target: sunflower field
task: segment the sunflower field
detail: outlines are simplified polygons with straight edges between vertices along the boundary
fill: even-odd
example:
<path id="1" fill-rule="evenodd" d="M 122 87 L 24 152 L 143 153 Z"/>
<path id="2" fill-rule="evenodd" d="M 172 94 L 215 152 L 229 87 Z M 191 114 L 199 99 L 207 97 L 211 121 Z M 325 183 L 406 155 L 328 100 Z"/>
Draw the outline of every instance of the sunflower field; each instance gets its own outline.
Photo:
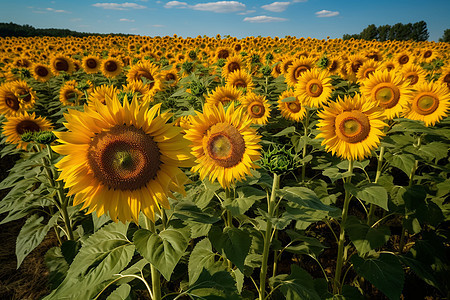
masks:
<path id="1" fill-rule="evenodd" d="M 249 37 L 242 39 L 222 36 L 188 38 L 174 37 L 116 36 L 76 38 L 0 38 L 0 90 L 1 158 L 13 160 L 12 168 L 2 169 L 0 212 L 0 224 L 25 219 L 15 243 L 17 266 L 50 235 L 56 244 L 43 257 L 48 270 L 48 290 L 43 299 L 318 299 L 445 299 L 450 293 L 449 263 L 450 121 L 450 43 L 390 41 L 386 42 L 332 39 Z"/>

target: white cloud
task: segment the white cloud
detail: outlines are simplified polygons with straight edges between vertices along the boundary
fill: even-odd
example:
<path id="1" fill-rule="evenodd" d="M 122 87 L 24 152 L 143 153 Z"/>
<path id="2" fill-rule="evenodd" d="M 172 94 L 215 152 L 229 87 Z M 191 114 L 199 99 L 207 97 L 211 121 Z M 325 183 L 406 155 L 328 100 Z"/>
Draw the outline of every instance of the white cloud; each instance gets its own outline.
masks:
<path id="1" fill-rule="evenodd" d="M 46 8 L 47 11 L 49 11 L 57 13 L 68 13 L 68 11 L 63 10 L 59 10 L 51 8 Z"/>
<path id="2" fill-rule="evenodd" d="M 247 11 L 239 13 L 237 14 L 240 15 L 245 15 L 250 14 L 256 12 L 256 10 L 247 10 Z"/>
<path id="3" fill-rule="evenodd" d="M 291 2 L 296 3 L 302 2 L 306 2 L 309 0 L 294 0 Z"/>
<path id="4" fill-rule="evenodd" d="M 263 5 L 262 8 L 269 11 L 274 12 L 282 12 L 286 10 L 291 3 L 289 2 L 274 2 L 272 3 L 267 5 Z"/>
<path id="5" fill-rule="evenodd" d="M 317 17 L 333 17 L 339 15 L 339 12 L 337 11 L 336 11 L 323 10 L 319 11 L 315 13 Z"/>
<path id="6" fill-rule="evenodd" d="M 217 13 L 228 13 L 242 11 L 246 9 L 246 8 L 245 4 L 235 1 L 220 1 L 216 2 L 200 3 L 189 7 L 195 10 L 206 11 L 211 11 Z"/>
<path id="7" fill-rule="evenodd" d="M 134 3 L 126 2 L 124 3 L 96 3 L 91 6 L 102 8 L 105 9 L 119 10 L 138 9 L 143 9 L 147 7 L 145 6 Z"/>
<path id="8" fill-rule="evenodd" d="M 263 16 L 248 17 L 244 18 L 243 22 L 258 23 L 277 22 L 287 21 L 288 19 L 285 18 L 273 17 L 262 15 Z"/>
<path id="9" fill-rule="evenodd" d="M 167 2 L 164 6 L 166 8 L 185 8 L 189 5 L 185 2 L 175 1 L 171 1 Z"/>
<path id="10" fill-rule="evenodd" d="M 124 22 L 135 22 L 135 20 L 125 19 L 127 18 L 123 18 L 119 19 L 119 21 Z"/>

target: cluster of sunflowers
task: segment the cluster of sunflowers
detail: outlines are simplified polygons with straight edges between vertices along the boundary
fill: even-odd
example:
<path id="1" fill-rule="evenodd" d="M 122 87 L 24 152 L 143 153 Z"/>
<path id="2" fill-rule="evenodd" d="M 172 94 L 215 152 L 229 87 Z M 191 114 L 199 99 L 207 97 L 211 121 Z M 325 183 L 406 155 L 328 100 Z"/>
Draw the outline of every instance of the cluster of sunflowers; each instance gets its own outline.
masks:
<path id="1" fill-rule="evenodd" d="M 196 180 L 218 183 L 228 194 L 257 168 L 262 167 L 274 174 L 273 199 L 279 186 L 279 175 L 287 170 L 293 172 L 301 169 L 301 183 L 305 182 L 310 143 L 318 138 L 319 144 L 314 151 L 328 152 L 348 161 L 350 166 L 373 155 L 395 122 L 406 119 L 431 127 L 446 119 L 450 104 L 450 45 L 446 43 L 420 42 L 385 42 L 331 39 L 321 40 L 290 37 L 280 38 L 223 38 L 219 35 L 214 38 L 146 37 L 135 36 L 125 37 L 49 38 L 0 38 L 0 112 L 5 144 L 16 144 L 19 151 L 41 151 L 47 143 L 51 161 L 57 153 L 60 158 L 55 165 L 58 171 L 53 177 L 60 182 L 61 209 L 66 221 L 66 203 L 77 206 L 88 214 L 107 215 L 114 221 L 139 223 L 141 212 L 153 223 L 164 217 L 164 209 L 171 209 L 170 200 L 186 194 L 185 186 Z M 285 136 L 299 129 L 303 131 L 302 140 L 289 150 L 273 147 L 272 136 Z M 267 225 L 259 290 L 260 298 L 264 298 L 271 225 Z M 340 293 L 342 286 L 340 282 L 345 237 L 343 226 L 339 242 L 338 257 L 333 293 Z M 297 161 L 293 163 L 267 154 L 291 156 L 293 150 Z M 346 220 L 350 195 L 346 192 L 342 222 Z M 69 239 L 73 239 L 71 223 L 67 221 L 65 231 Z M 276 213 L 271 200 L 268 205 L 269 215 Z M 370 224 L 373 213 L 371 204 L 368 220 Z M 380 163 L 383 159 L 384 147 L 378 157 Z M 231 214 L 227 224 L 233 227 Z M 46 138 L 37 138 L 42 132 Z"/>
<path id="2" fill-rule="evenodd" d="M 58 143 L 53 149 L 66 157 L 57 165 L 62 172 L 60 177 L 75 196 L 74 203 L 82 203 L 100 215 L 108 211 L 113 219 L 136 220 L 141 210 L 152 220 L 160 204 L 168 208 L 167 196 L 172 191 L 182 191 L 182 184 L 188 180 L 177 167 L 193 165 L 192 170 L 226 187 L 249 174 L 259 157 L 260 139 L 253 124 L 262 126 L 268 123 L 276 107 L 284 118 L 297 122 L 306 121 L 317 110 L 319 134 L 325 149 L 345 159 L 364 159 L 378 146 L 387 121 L 402 117 L 425 122 L 425 126 L 432 126 L 446 116 L 450 101 L 450 66 L 441 64 L 448 59 L 449 47 L 447 43 L 374 42 L 285 38 L 204 38 L 200 37 L 184 39 L 175 36 L 160 38 L 138 37 L 94 37 L 74 39 L 54 38 L 8 38 L 0 40 L 3 83 L 0 87 L 0 113 L 4 115 L 3 132 L 7 142 L 17 144 L 25 150 L 28 144 L 20 139 L 22 133 L 57 129 Z M 60 107 L 79 107 L 64 115 L 67 132 L 61 132 L 61 123 L 53 124 L 44 116 L 37 116 L 34 107 L 39 100 L 34 85 L 48 90 L 47 96 L 59 88 Z M 161 102 L 170 97 L 178 89 L 183 89 L 185 98 L 194 96 L 202 104 L 202 111 L 182 110 L 182 115 L 173 123 L 182 127 L 184 139 L 177 128 L 165 123 L 174 118 L 170 112 L 160 113 Z M 332 83 L 344 81 L 359 87 L 355 92 L 337 96 L 332 92 L 338 87 Z M 189 76 L 189 81 L 182 79 L 193 74 L 210 76 L 212 83 L 195 88 Z M 278 82 L 276 92 L 268 93 L 268 80 Z M 117 202 L 128 201 L 129 207 L 118 210 Z M 425 67 L 437 61 L 442 63 L 430 69 Z"/>

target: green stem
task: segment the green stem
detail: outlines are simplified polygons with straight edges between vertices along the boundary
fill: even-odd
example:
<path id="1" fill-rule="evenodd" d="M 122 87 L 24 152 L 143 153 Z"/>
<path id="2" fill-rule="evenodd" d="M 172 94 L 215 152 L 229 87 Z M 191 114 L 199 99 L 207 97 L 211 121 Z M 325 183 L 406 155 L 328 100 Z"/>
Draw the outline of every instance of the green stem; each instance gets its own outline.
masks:
<path id="1" fill-rule="evenodd" d="M 161 300 L 161 289 L 160 274 L 156 267 L 152 264 L 150 264 L 151 268 L 152 288 L 152 300 Z M 156 234 L 156 230 L 155 225 L 153 222 L 149 221 L 147 217 L 146 216 L 145 221 L 145 222 L 147 229 Z"/>
<path id="2" fill-rule="evenodd" d="M 377 183 L 381 175 L 383 163 L 383 158 L 385 150 L 385 148 L 384 146 L 380 146 L 380 153 L 378 157 L 377 170 L 375 179 L 374 183 Z M 373 223 L 373 217 L 375 210 L 375 206 L 372 202 L 370 205 L 369 212 L 367 220 L 367 225 L 371 226 Z"/>
<path id="3" fill-rule="evenodd" d="M 308 135 L 309 119 L 309 108 L 306 108 L 306 113 L 305 118 L 303 123 L 304 131 L 304 143 L 302 157 L 303 160 L 305 159 L 307 150 L 307 145 L 306 140 Z M 305 180 L 306 170 L 306 163 L 304 160 L 302 164 L 302 172 L 301 176 L 302 184 Z"/>
<path id="4" fill-rule="evenodd" d="M 269 218 L 267 221 L 266 230 L 264 238 L 264 245 L 260 277 L 259 300 L 265 300 L 266 279 L 268 263 L 269 252 L 270 246 L 272 239 L 272 223 Z M 274 215 L 273 214 L 276 202 L 275 203 L 276 197 L 276 191 L 278 190 L 280 182 L 280 175 L 274 174 L 273 184 L 272 187 L 271 196 L 268 202 L 268 215 L 270 219 Z"/>
<path id="5" fill-rule="evenodd" d="M 345 188 L 345 195 L 344 204 L 342 212 L 342 218 L 340 226 L 340 232 L 338 244 L 338 250 L 336 268 L 333 284 L 333 294 L 340 294 L 341 284 L 340 280 L 344 259 L 344 255 L 345 233 L 345 224 L 347 219 L 350 200 L 351 196 L 348 190 Z M 349 169 L 348 167 L 349 175 L 345 181 L 350 184 L 351 178 L 353 171 L 353 160 L 349 160 Z"/>

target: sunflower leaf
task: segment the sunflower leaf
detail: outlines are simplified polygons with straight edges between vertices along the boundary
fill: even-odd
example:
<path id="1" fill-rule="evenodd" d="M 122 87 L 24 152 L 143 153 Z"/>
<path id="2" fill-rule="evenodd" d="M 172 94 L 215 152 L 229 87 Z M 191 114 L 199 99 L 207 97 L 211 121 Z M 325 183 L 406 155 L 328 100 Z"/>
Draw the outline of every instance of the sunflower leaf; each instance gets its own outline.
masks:
<path id="1" fill-rule="evenodd" d="M 214 258 L 215 254 L 212 250 L 212 246 L 210 242 L 207 237 L 196 244 L 190 255 L 188 266 L 189 279 L 189 283 L 192 284 L 196 282 L 203 270 L 203 269 L 207 269 L 214 264 Z"/>
<path id="2" fill-rule="evenodd" d="M 145 229 L 140 229 L 135 232 L 133 239 L 135 245 L 138 252 L 152 264 L 156 267 L 161 274 L 169 281 L 172 273 L 175 267 L 187 248 L 189 240 L 189 234 L 184 231 L 171 228 L 169 228 L 162 231 L 158 234 Z"/>
<path id="3" fill-rule="evenodd" d="M 132 299 L 130 296 L 131 286 L 127 284 L 122 284 L 108 296 L 106 300 L 127 300 Z"/>
<path id="4" fill-rule="evenodd" d="M 367 203 L 371 203 L 376 205 L 388 211 L 389 210 L 388 205 L 388 195 L 386 190 L 384 187 L 374 183 L 365 184 L 365 185 L 358 187 L 355 186 L 350 183 L 345 183 L 344 187 L 354 196 L 363 201 Z"/>
<path id="5" fill-rule="evenodd" d="M 303 269 L 295 265 L 291 265 L 291 274 L 289 275 L 284 274 L 274 277 L 270 278 L 270 284 L 275 288 L 279 286 L 282 293 L 287 300 L 301 299 L 320 300 L 321 298 L 317 293 L 314 286 L 313 279 L 310 274 Z"/>

